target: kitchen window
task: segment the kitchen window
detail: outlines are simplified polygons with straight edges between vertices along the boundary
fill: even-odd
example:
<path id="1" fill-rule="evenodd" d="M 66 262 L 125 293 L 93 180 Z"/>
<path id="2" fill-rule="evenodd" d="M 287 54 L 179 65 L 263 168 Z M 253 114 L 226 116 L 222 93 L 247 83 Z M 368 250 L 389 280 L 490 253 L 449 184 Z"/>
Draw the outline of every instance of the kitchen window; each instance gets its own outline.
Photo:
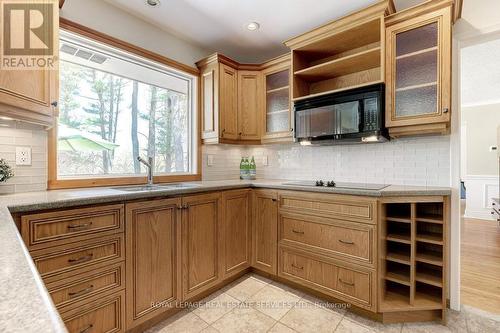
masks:
<path id="1" fill-rule="evenodd" d="M 60 32 L 60 81 L 59 114 L 56 135 L 54 134 L 56 157 L 57 182 L 80 180 L 82 185 L 107 185 L 106 179 L 117 179 L 109 184 L 139 183 L 145 175 L 146 170 L 136 157 L 154 156 L 154 175 L 162 181 L 193 180 L 182 176 L 197 175 L 198 144 L 196 117 L 196 93 L 197 76 L 184 72 L 105 44 L 65 31 Z M 96 182 L 84 182 L 92 179 L 101 179 Z"/>

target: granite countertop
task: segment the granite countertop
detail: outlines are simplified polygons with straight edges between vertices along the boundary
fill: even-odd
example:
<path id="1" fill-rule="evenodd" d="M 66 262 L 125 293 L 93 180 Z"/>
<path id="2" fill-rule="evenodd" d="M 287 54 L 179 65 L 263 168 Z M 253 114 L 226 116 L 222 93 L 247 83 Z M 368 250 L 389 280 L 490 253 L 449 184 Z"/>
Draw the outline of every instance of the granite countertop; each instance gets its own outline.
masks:
<path id="1" fill-rule="evenodd" d="M 285 185 L 285 180 L 262 180 L 250 181 L 230 180 L 228 181 L 212 181 L 190 182 L 195 186 L 187 188 L 164 189 L 158 191 L 138 192 L 126 192 L 111 188 L 99 188 L 47 191 L 24 193 L 0 196 L 0 234 L 2 238 L 0 246 L 0 331 L 17 332 L 42 332 L 46 333 L 57 332 L 66 332 L 65 328 L 22 239 L 12 218 L 11 213 L 19 213 L 37 210 L 70 207 L 93 204 L 117 202 L 136 199 L 179 195 L 221 190 L 244 188 L 267 188 L 353 195 L 358 195 L 378 197 L 397 196 L 451 195 L 451 189 L 442 187 L 401 186 L 391 185 L 381 190 L 369 190 L 337 188 L 321 188 L 292 185 Z"/>

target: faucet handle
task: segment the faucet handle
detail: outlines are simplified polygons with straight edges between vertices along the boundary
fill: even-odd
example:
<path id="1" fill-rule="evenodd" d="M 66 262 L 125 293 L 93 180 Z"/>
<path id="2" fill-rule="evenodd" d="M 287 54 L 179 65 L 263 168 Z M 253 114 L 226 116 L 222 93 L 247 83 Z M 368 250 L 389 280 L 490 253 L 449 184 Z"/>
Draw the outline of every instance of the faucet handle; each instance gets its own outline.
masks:
<path id="1" fill-rule="evenodd" d="M 153 165 L 154 159 L 152 156 L 148 156 L 148 163 L 151 165 Z"/>

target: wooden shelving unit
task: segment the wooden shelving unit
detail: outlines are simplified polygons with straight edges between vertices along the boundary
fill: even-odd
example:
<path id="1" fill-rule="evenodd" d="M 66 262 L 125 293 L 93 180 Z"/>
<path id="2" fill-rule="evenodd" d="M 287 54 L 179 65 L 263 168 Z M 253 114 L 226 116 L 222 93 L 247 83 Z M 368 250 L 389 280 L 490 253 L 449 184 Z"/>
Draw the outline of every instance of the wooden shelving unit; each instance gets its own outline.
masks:
<path id="1" fill-rule="evenodd" d="M 418 316 L 444 319 L 446 306 L 446 259 L 447 239 L 446 235 L 447 227 L 447 199 L 439 197 L 443 201 L 430 202 L 426 201 L 421 202 L 409 200 L 405 202 L 385 202 L 380 205 L 381 223 L 379 235 L 381 239 L 379 272 L 380 280 L 380 291 L 379 308 L 381 313 L 395 313 L 402 316 L 407 315 Z"/>
<path id="2" fill-rule="evenodd" d="M 295 101 L 384 82 L 385 78 L 384 68 L 385 58 L 385 16 L 393 10 L 389 1 L 382 1 L 362 11 L 357 12 L 287 41 L 285 43 L 292 51 L 292 100 Z"/>

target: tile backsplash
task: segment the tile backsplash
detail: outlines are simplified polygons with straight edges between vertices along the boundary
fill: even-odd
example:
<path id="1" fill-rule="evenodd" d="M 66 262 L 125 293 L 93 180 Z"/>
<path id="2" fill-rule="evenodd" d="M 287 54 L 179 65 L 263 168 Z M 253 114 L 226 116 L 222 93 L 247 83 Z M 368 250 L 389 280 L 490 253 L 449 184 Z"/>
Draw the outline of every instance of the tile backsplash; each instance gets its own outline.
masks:
<path id="1" fill-rule="evenodd" d="M 6 160 L 9 165 L 14 169 L 15 176 L 6 182 L 0 184 L 0 194 L 16 193 L 23 192 L 45 190 L 47 187 L 47 131 L 40 126 L 8 121 L 3 121 L 1 125 L 6 127 L 0 127 L 0 157 Z M 29 166 L 16 166 L 15 161 L 15 157 L 16 147 L 25 147 L 28 146 L 32 148 L 32 164 Z"/>
<path id="2" fill-rule="evenodd" d="M 295 144 L 255 146 L 250 147 L 223 145 L 215 146 L 207 145 L 203 147 L 203 180 L 239 179 L 239 165 L 241 156 L 255 156 L 257 167 L 257 177 L 263 179 L 313 180 L 318 179 L 352 182 L 361 182 L 406 185 L 435 186 L 450 186 L 450 136 L 433 136 L 393 140 L 386 143 L 337 146 L 302 146 Z M 213 165 L 208 167 L 207 162 L 208 155 L 213 155 Z M 268 166 L 263 163 L 267 159 Z"/>

